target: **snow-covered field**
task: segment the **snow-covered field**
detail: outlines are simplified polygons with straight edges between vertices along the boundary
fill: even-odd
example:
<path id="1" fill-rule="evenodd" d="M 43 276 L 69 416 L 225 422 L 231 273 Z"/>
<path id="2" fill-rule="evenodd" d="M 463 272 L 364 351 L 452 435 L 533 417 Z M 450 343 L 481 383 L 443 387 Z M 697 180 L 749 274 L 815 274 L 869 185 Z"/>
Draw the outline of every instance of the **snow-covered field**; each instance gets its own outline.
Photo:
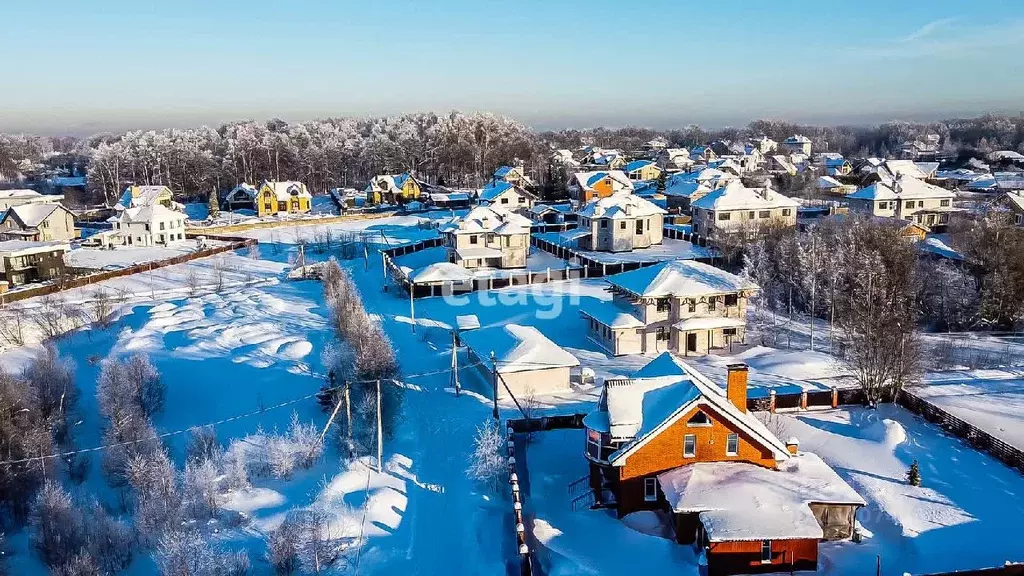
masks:
<path id="1" fill-rule="evenodd" d="M 783 437 L 794 436 L 799 439 L 801 449 L 817 453 L 866 499 L 869 505 L 858 513 L 859 523 L 873 535 L 860 544 L 843 542 L 821 545 L 822 571 L 834 574 L 874 574 L 877 554 L 881 556 L 883 574 L 927 573 L 997 566 L 1007 561 L 1024 561 L 1024 551 L 1015 527 L 1024 514 L 1024 476 L 897 406 L 885 405 L 874 411 L 861 408 L 778 416 L 774 425 Z M 907 471 L 914 460 L 919 462 L 923 484 L 915 488 L 905 481 Z"/>
<path id="2" fill-rule="evenodd" d="M 192 253 L 199 249 L 199 244 L 193 240 L 187 240 L 168 246 L 136 247 L 123 246 L 110 250 L 95 248 L 79 248 L 68 252 L 65 256 L 65 263 L 70 267 L 98 270 L 110 270 L 119 269 L 142 263 L 154 262 Z M 223 243 L 208 238 L 204 243 L 209 247 L 216 246 Z"/>
<path id="3" fill-rule="evenodd" d="M 913 389 L 914 394 L 954 416 L 1024 451 L 1024 370 L 1016 369 L 945 372 L 929 375 L 926 379 L 926 384 Z"/>
<path id="4" fill-rule="evenodd" d="M 601 376 L 630 374 L 650 359 L 639 356 L 610 357 L 590 340 L 578 309 L 585 302 L 612 298 L 599 278 L 416 300 L 414 323 L 407 298 L 385 288 L 379 256 L 340 262 L 350 270 L 369 312 L 378 317 L 396 349 L 406 391 L 405 419 L 384 447 L 384 471 L 372 471 L 372 459 L 344 462 L 333 444 L 319 463 L 287 480 L 257 479 L 251 490 L 222 494 L 223 508 L 247 514 L 249 522 L 240 527 L 219 526 L 211 536 L 233 549 L 248 549 L 256 574 L 270 573 L 262 557 L 265 533 L 279 524 L 289 511 L 320 503 L 330 514 L 332 533 L 346 538 L 353 546 L 331 570 L 344 575 L 359 572 L 383 574 L 491 574 L 503 572 L 515 553 L 510 552 L 512 529 L 507 501 L 471 481 L 465 473 L 475 427 L 490 418 L 489 386 L 470 368 L 459 373 L 466 393 L 456 398 L 450 391 L 451 327 L 459 315 L 477 314 L 482 327 L 516 323 L 534 326 Z M 147 351 L 168 385 L 167 404 L 154 423 L 161 433 L 250 413 L 215 427 L 221 444 L 253 432 L 285 427 L 293 409 L 302 420 L 321 427 L 327 419 L 313 400 L 296 401 L 320 388 L 321 353 L 331 338 L 319 282 L 283 280 L 297 243 L 310 240 L 315 227 L 285 227 L 247 232 L 261 241 L 261 260 L 250 260 L 244 253 L 206 258 L 100 284 L 125 296 L 121 318 L 109 328 L 78 330 L 56 341 L 61 352 L 75 360 L 76 383 L 82 388 L 81 419 L 75 443 L 83 448 L 98 445 L 101 432 L 94 391 L 100 359 Z M 866 544 L 825 545 L 824 556 L 869 573 L 880 553 L 887 573 L 992 564 L 1015 556 L 1011 520 L 1023 511 L 1014 496 L 1024 492 L 1024 478 L 897 409 L 875 411 L 842 411 L 777 417 L 786 432 L 826 459 L 871 502 L 861 521 L 875 534 Z M 535 513 L 539 559 L 551 574 L 619 574 L 638 569 L 691 573 L 696 568 L 690 550 L 650 532 L 653 519 L 641 516 L 624 523 L 603 512 L 571 512 L 565 485 L 586 473 L 580 431 L 538 434 L 528 453 L 531 485 L 527 500 Z M 750 345 L 725 354 L 692 360 L 715 380 L 722 380 L 726 363 L 748 362 L 752 387 L 823 389 L 846 372 L 827 354 Z M 331 233 L 364 233 L 374 247 L 394 246 L 437 236 L 423 221 L 451 216 L 442 212 L 428 214 L 330 224 Z M 541 411 L 549 413 L 589 412 L 597 390 L 593 386 L 539 399 Z M 42 574 L 23 532 L 10 535 L 12 574 Z M 83 488 L 112 503 L 118 498 L 106 484 L 96 457 Z M 0 353 L 0 365 L 17 371 L 37 348 L 25 347 Z M 900 481 L 912 458 L 921 461 L 925 488 L 911 489 Z M 88 302 L 97 286 L 62 293 L 70 302 Z M 182 464 L 182 436 L 168 438 L 173 457 Z M 131 574 L 153 574 L 151 562 L 135 561 Z M 957 542 L 972 542 L 970 554 L 954 554 Z M 905 440 L 895 426 L 873 421 L 882 416 L 900 424 Z M 516 415 L 512 404 L 502 404 L 503 417 Z M 328 255 L 306 250 L 310 261 Z M 215 290 L 218 275 L 224 275 L 222 290 Z"/>

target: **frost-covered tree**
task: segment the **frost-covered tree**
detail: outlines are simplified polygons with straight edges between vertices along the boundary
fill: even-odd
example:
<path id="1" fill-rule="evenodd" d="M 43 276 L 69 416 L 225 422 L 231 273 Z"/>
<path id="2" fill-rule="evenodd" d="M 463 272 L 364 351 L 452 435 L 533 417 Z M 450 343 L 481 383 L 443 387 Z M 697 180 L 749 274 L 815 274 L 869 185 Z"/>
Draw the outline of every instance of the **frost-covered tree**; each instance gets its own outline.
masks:
<path id="1" fill-rule="evenodd" d="M 507 463 L 505 449 L 505 438 L 499 426 L 493 422 L 487 420 L 478 427 L 474 436 L 474 446 L 469 465 L 466 471 L 469 477 L 483 483 L 493 490 L 497 490 L 507 476 Z"/>
<path id="2" fill-rule="evenodd" d="M 243 576 L 249 572 L 250 562 L 246 552 L 227 552 L 211 545 L 208 539 L 195 529 L 179 529 L 169 531 L 161 537 L 156 550 L 156 560 L 161 576 Z"/>

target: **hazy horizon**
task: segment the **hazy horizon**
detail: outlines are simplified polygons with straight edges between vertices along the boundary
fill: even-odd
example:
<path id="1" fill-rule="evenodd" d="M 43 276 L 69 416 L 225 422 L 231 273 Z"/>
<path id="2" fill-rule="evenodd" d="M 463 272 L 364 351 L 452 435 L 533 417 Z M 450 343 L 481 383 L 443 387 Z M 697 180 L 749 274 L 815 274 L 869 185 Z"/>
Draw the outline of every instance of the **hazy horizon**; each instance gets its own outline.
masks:
<path id="1" fill-rule="evenodd" d="M 185 128 L 245 119 L 301 121 L 324 117 L 388 115 L 421 111 L 488 111 L 512 117 L 538 130 L 627 125 L 669 129 L 695 124 L 712 128 L 743 125 L 762 117 L 816 125 L 875 124 L 896 119 L 926 121 L 991 113 L 1018 114 L 1024 104 L 1024 77 L 1011 73 L 1024 46 L 1024 5 L 978 0 L 967 8 L 955 0 L 894 3 L 870 0 L 843 8 L 798 0 L 784 5 L 753 5 L 737 0 L 691 6 L 666 0 L 627 6 L 602 0 L 556 2 L 521 0 L 513 5 L 475 0 L 443 0 L 427 5 L 408 0 L 369 3 L 313 0 L 300 6 L 284 6 L 269 0 L 203 2 L 192 0 L 146 6 L 129 0 L 107 0 L 102 10 L 71 0 L 41 0 L 7 6 L 0 48 L 11 55 L 4 91 L 0 91 L 0 131 L 82 136 L 133 129 Z"/>

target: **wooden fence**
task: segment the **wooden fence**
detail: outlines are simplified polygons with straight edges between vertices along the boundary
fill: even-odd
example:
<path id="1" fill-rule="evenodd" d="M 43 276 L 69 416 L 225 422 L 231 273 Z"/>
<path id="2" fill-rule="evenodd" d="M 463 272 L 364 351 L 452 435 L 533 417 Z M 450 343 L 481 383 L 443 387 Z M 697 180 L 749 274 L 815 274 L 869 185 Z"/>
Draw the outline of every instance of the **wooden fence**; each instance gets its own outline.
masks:
<path id="1" fill-rule="evenodd" d="M 391 217 L 396 214 L 393 210 L 382 212 L 364 212 L 334 216 L 328 216 L 316 218 L 302 218 L 236 223 L 238 224 L 225 224 L 210 226 L 191 226 L 186 228 L 186 234 L 213 236 L 228 233 L 259 229 L 289 227 L 302 227 L 333 224 L 343 222 Z"/>
<path id="2" fill-rule="evenodd" d="M 136 264 L 122 269 L 98 272 L 79 276 L 69 277 L 47 284 L 43 284 L 29 288 L 0 294 L 0 305 L 6 304 L 34 297 L 57 293 L 62 291 L 85 286 L 111 279 L 149 271 L 247 247 L 256 244 L 258 240 L 245 238 L 220 236 L 215 238 L 229 243 L 227 244 L 203 249 L 158 261 Z"/>
<path id="3" fill-rule="evenodd" d="M 662 261 L 639 261 L 607 263 L 588 257 L 569 247 L 556 244 L 535 236 L 531 236 L 531 245 L 567 261 L 578 261 L 583 273 L 582 278 L 600 277 L 638 269 L 660 263 Z"/>
<path id="4" fill-rule="evenodd" d="M 897 396 L 897 403 L 910 411 L 922 416 L 927 420 L 938 425 L 948 432 L 957 436 L 975 448 L 986 452 L 1003 463 L 1024 473 L 1024 451 L 964 421 L 916 395 L 911 391 L 904 389 Z"/>

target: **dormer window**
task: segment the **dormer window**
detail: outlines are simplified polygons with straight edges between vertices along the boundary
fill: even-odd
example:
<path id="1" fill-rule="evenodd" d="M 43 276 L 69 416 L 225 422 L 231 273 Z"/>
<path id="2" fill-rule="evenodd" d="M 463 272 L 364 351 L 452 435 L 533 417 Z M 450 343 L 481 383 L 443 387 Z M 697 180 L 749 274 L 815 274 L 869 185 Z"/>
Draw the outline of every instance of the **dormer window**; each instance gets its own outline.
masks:
<path id="1" fill-rule="evenodd" d="M 697 411 L 687 422 L 687 426 L 693 427 L 696 426 L 711 426 L 712 422 L 710 418 L 702 411 Z"/>

